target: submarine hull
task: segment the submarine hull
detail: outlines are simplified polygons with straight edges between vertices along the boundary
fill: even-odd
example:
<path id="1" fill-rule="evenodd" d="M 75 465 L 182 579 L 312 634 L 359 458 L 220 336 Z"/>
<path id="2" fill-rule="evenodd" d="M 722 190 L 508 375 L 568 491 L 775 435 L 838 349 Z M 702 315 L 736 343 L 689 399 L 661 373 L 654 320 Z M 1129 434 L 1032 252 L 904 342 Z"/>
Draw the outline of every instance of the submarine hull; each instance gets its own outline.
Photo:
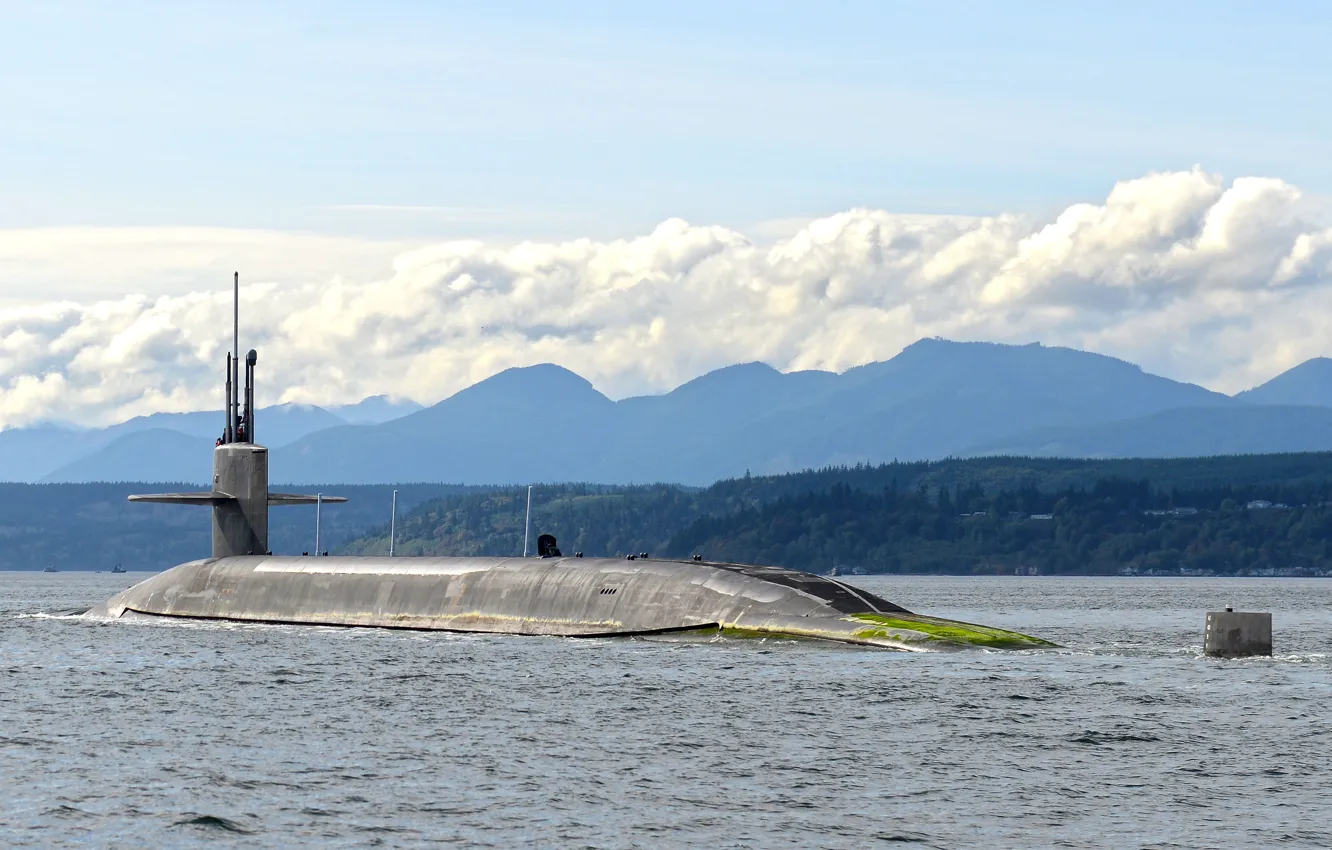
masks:
<path id="1" fill-rule="evenodd" d="M 614 636 L 697 630 L 816 638 L 911 651 L 965 647 L 1026 648 L 1051 645 L 1015 632 L 921 616 L 865 591 L 828 578 L 788 569 L 687 560 L 562 558 L 548 534 L 537 538 L 541 558 L 505 558 L 272 556 L 268 549 L 268 510 L 274 506 L 344 502 L 346 498 L 269 491 L 267 449 L 255 442 L 254 382 L 257 351 L 246 353 L 242 394 L 239 346 L 239 273 L 233 276 L 233 337 L 226 363 L 226 419 L 223 433 L 214 446 L 212 483 L 206 491 L 132 495 L 131 501 L 209 507 L 213 514 L 212 558 L 183 564 L 154 576 L 88 611 L 87 616 L 106 618 L 161 617 L 225 621 L 420 629 L 529 635 Z"/>
<path id="2" fill-rule="evenodd" d="M 1009 631 L 917 615 L 865 591 L 825 577 L 779 568 L 691 561 L 560 558 L 433 558 L 234 556 L 190 562 L 154 576 L 87 612 L 90 617 L 113 618 L 145 616 L 271 623 L 375 627 L 552 636 L 623 636 L 706 629 L 748 635 L 818 638 L 906 651 L 923 651 L 977 646 L 1009 649 L 1049 646 L 1047 642 Z"/>

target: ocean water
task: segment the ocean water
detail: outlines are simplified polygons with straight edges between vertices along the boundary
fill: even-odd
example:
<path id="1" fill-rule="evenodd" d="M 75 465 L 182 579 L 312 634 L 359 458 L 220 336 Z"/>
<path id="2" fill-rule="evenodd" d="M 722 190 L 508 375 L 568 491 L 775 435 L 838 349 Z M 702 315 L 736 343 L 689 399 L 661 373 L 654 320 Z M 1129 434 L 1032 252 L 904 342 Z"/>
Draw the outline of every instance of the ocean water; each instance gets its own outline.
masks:
<path id="1" fill-rule="evenodd" d="M 129 585 L 136 575 L 0 573 L 0 847 L 194 846 L 756 847 L 1169 847 L 1332 846 L 1332 580 L 1265 579 L 862 578 L 853 580 L 914 610 L 1017 629 L 1058 641 L 1062 650 L 904 654 L 787 640 L 571 640 L 298 627 L 90 622 L 71 615 Z M 1277 657 L 1222 662 L 1200 657 L 1204 613 L 1227 605 L 1273 613 Z"/>

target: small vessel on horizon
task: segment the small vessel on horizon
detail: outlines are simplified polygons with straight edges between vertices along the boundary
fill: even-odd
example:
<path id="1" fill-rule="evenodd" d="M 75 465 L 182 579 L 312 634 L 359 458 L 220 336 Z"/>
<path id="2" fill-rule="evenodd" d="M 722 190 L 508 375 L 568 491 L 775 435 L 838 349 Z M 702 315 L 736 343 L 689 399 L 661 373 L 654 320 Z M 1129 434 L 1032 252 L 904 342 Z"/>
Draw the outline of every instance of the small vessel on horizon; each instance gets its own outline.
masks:
<path id="1" fill-rule="evenodd" d="M 109 571 L 113 574 L 123 574 L 128 572 L 122 568 L 121 564 L 118 563 Z"/>
<path id="2" fill-rule="evenodd" d="M 53 565 L 49 564 L 41 570 L 44 573 L 56 573 L 60 571 Z"/>

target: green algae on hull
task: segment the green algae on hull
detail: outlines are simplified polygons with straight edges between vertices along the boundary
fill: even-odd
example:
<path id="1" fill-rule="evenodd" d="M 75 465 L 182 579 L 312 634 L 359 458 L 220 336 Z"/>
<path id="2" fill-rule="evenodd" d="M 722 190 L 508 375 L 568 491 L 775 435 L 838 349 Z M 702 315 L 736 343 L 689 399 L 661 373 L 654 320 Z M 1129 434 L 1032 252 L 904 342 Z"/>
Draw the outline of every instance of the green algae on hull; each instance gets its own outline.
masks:
<path id="1" fill-rule="evenodd" d="M 880 639 L 909 642 L 920 639 L 909 633 L 921 634 L 924 641 L 943 641 L 961 645 L 1000 649 L 1022 649 L 1058 646 L 1052 642 L 1008 630 L 916 615 L 900 616 L 866 613 L 848 615 L 851 619 L 873 624 L 870 628 L 860 629 L 854 632 L 856 637 L 866 639 Z"/>
<path id="2" fill-rule="evenodd" d="M 746 640 L 779 639 L 801 639 L 805 636 L 774 630 L 755 629 L 732 626 L 723 626 L 717 630 L 720 635 L 727 638 Z"/>

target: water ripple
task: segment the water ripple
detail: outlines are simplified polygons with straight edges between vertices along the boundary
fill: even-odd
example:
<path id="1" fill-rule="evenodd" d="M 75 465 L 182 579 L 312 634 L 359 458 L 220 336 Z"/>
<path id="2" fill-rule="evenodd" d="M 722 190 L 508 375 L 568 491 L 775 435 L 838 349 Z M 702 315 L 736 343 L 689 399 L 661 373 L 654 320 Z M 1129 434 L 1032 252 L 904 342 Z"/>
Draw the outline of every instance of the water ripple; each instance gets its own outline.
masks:
<path id="1" fill-rule="evenodd" d="M 900 655 L 796 641 L 665 639 L 575 641 L 216 623 L 93 623 L 68 614 L 123 587 L 103 574 L 0 574 L 0 846 L 100 846 L 124 839 L 156 847 L 208 843 L 325 847 L 450 843 L 468 846 L 759 847 L 1155 846 L 1331 845 L 1325 708 L 1332 685 L 1332 582 L 1115 580 L 869 579 L 870 588 L 915 609 L 1042 634 L 1065 645 L 1051 652 Z M 1273 612 L 1279 656 L 1225 663 L 1199 657 L 1202 616 L 1218 599 Z"/>

